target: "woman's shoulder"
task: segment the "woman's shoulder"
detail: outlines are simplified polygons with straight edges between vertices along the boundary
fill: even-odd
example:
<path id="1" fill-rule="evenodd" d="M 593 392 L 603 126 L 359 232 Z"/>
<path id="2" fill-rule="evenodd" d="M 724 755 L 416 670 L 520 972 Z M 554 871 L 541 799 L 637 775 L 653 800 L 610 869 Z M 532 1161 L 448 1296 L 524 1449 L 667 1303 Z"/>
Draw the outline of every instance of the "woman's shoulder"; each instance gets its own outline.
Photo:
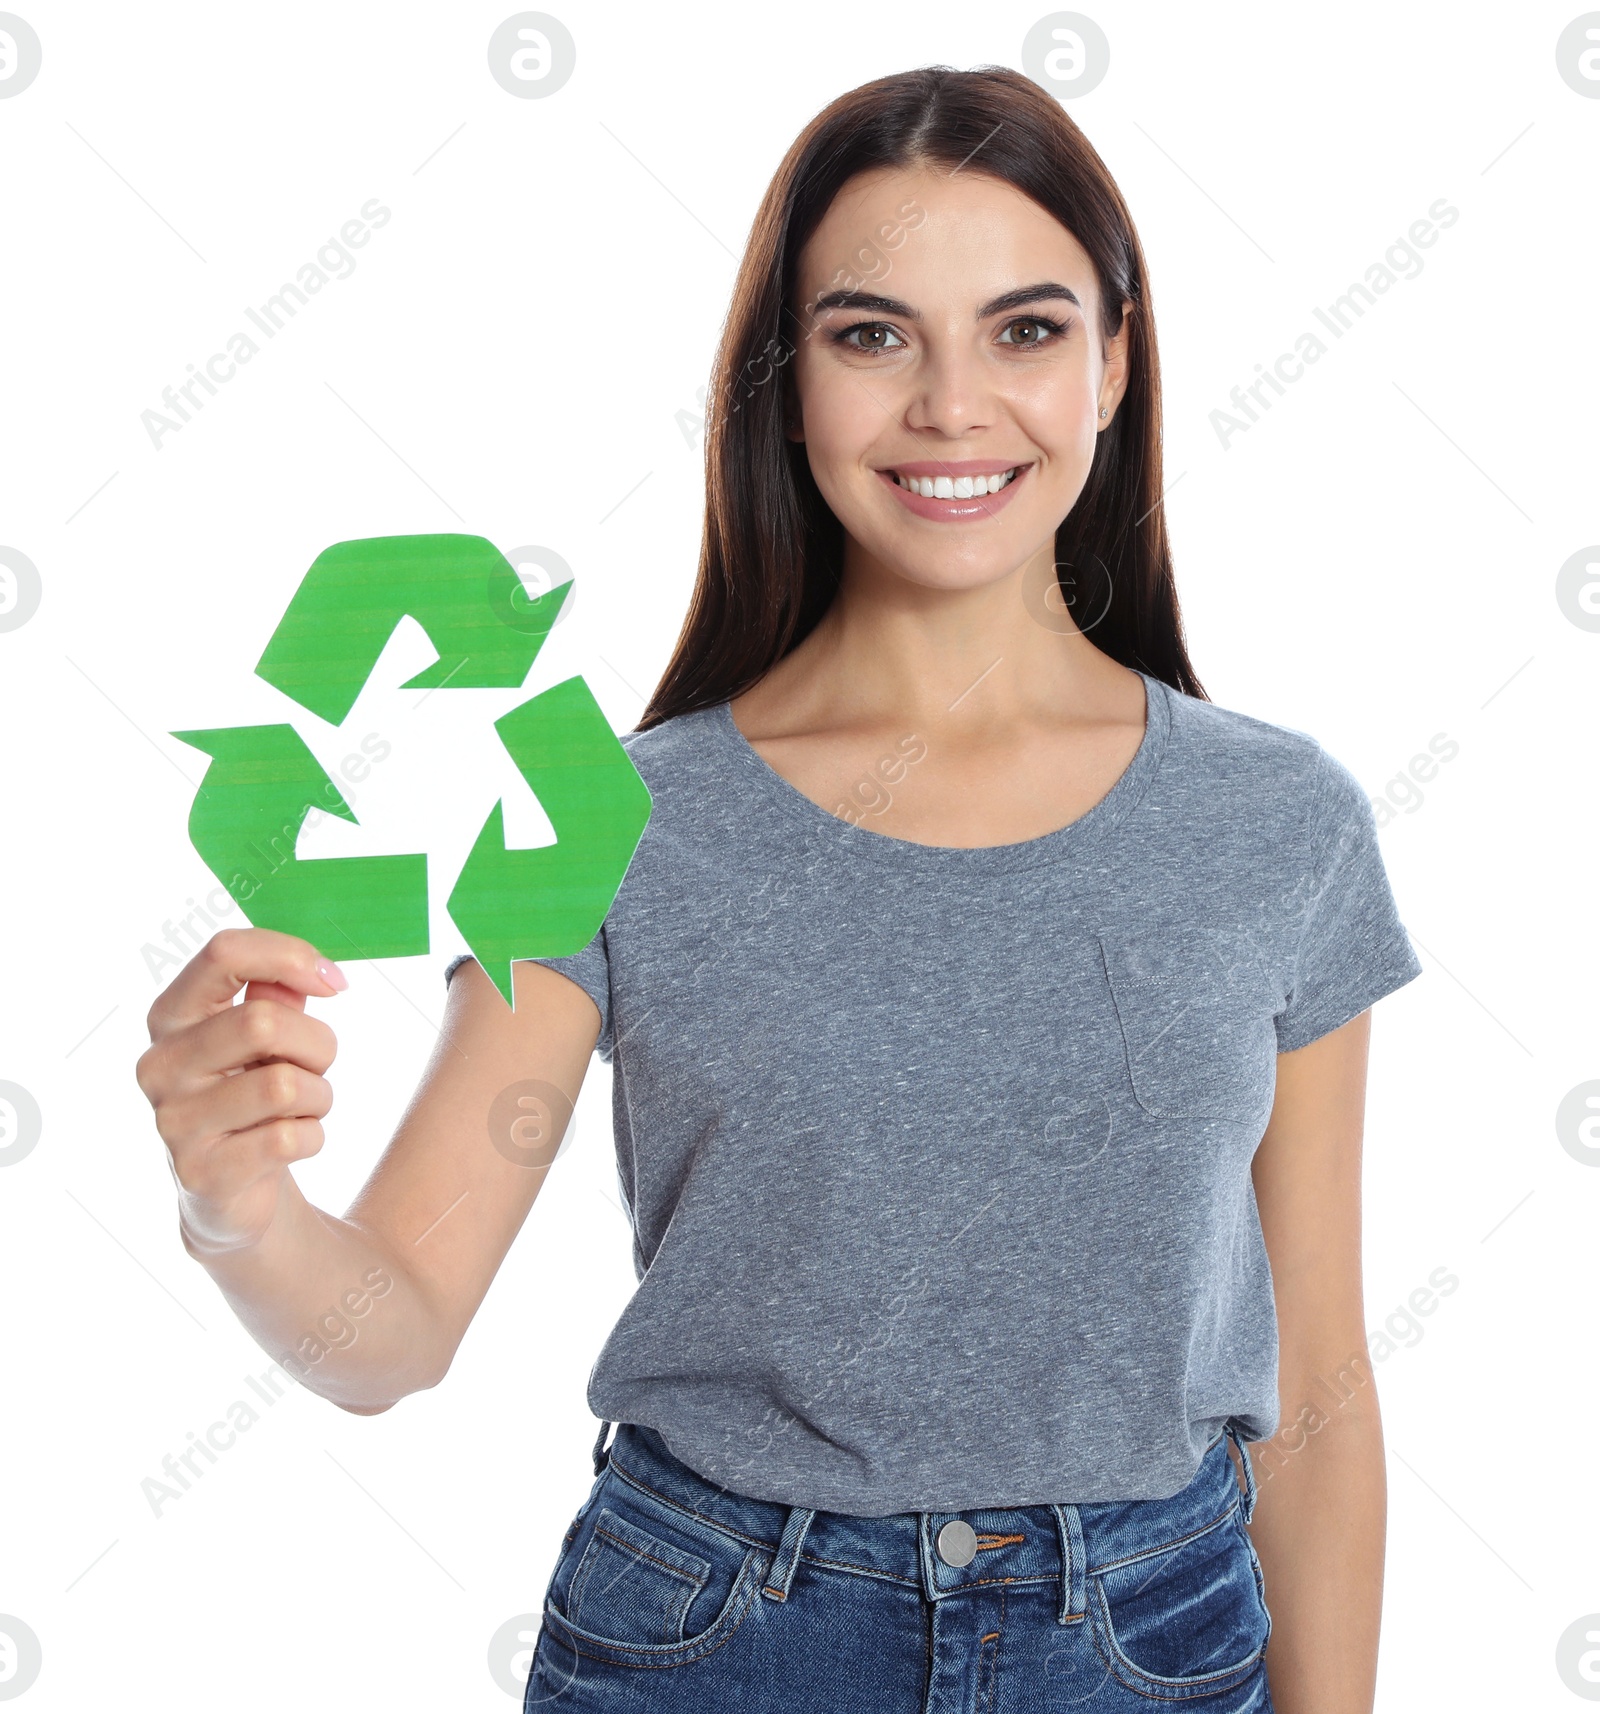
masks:
<path id="1" fill-rule="evenodd" d="M 1366 802 L 1366 793 L 1353 774 L 1314 733 L 1168 688 L 1171 722 L 1168 760 L 1176 764 L 1174 771 L 1204 787 L 1218 808 L 1247 809 L 1255 816 L 1273 819 L 1275 811 L 1298 820 L 1329 800 L 1338 804 Z"/>
<path id="2" fill-rule="evenodd" d="M 654 776 L 666 783 L 676 776 L 702 769 L 710 765 L 721 731 L 722 705 L 715 704 L 671 716 L 645 729 L 621 733 L 619 741 L 648 786 Z"/>
<path id="3" fill-rule="evenodd" d="M 1318 737 L 1304 730 L 1268 720 L 1233 707 L 1189 695 L 1168 686 L 1174 737 L 1196 763 L 1284 771 L 1291 776 L 1316 769 L 1326 752 Z"/>

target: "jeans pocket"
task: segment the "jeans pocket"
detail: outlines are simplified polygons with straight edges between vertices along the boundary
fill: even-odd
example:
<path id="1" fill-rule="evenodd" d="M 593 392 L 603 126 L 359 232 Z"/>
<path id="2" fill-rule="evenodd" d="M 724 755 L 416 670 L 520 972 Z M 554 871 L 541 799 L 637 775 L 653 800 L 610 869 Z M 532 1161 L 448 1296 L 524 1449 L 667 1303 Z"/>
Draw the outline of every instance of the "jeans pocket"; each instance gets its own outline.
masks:
<path id="1" fill-rule="evenodd" d="M 692 1602 L 710 1580 L 711 1562 L 657 1537 L 606 1507 L 601 1512 L 568 1589 L 566 1609 L 572 1622 L 594 1633 L 649 1644 L 683 1642 L 685 1618 Z"/>
<path id="2" fill-rule="evenodd" d="M 1095 1630 L 1114 1676 L 1126 1686 L 1150 1698 L 1184 1699 L 1224 1693 L 1240 1685 L 1262 1662 L 1270 1627 L 1255 1554 L 1235 1506 L 1217 1523 L 1158 1550 L 1090 1574 L 1090 1607 Z"/>
<path id="3" fill-rule="evenodd" d="M 732 1635 L 758 1592 L 769 1551 L 731 1535 L 705 1520 L 650 1497 L 608 1474 L 592 1514 L 579 1520 L 576 1533 L 567 1544 L 545 1600 L 545 1639 L 574 1655 L 621 1666 L 666 1667 L 700 1658 Z"/>
<path id="4" fill-rule="evenodd" d="M 1124 1044 L 1129 1081 L 1138 1104 L 1153 1117 L 1263 1121 L 1270 1112 L 1276 1082 L 1276 1039 L 1270 990 L 1258 960 L 1246 943 L 1207 933 L 1103 932 L 1099 937 Z"/>

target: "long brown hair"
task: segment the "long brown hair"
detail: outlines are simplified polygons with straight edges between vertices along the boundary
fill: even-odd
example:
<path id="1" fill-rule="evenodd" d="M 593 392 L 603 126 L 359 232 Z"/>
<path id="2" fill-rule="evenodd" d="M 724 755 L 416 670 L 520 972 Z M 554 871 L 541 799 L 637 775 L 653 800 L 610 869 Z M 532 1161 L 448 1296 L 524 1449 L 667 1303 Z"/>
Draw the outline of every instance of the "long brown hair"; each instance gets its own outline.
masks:
<path id="1" fill-rule="evenodd" d="M 845 535 L 812 479 L 803 444 L 785 438 L 784 408 L 798 257 L 840 189 L 860 172 L 935 165 L 979 171 L 1008 182 L 1059 220 L 1090 255 L 1099 281 L 1104 338 L 1120 331 L 1123 301 L 1132 301 L 1127 383 L 1120 407 L 1101 433 L 1082 494 L 1056 533 L 1057 579 L 1063 600 L 1103 653 L 1195 697 L 1205 696 L 1186 654 L 1163 510 L 1159 368 L 1144 256 L 1127 207 L 1102 160 L 1058 102 L 1027 77 L 1001 66 L 964 71 L 936 65 L 878 79 L 838 97 L 806 126 L 782 161 L 755 216 L 707 390 L 705 525 L 696 584 L 674 652 L 636 730 L 739 695 L 803 640 L 827 609 L 840 583 Z"/>

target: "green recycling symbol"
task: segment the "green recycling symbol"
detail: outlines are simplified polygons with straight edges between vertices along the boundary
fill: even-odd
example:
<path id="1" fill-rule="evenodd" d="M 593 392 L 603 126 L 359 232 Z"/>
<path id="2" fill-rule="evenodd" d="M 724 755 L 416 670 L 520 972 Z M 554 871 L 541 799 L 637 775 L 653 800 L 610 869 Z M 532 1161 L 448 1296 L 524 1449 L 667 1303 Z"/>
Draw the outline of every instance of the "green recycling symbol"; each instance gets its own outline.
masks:
<path id="1" fill-rule="evenodd" d="M 364 538 L 331 545 L 309 568 L 254 671 L 309 711 L 336 725 L 346 719 L 402 617 L 417 619 L 439 659 L 400 688 L 521 687 L 572 588 L 570 580 L 530 599 L 511 563 L 485 538 L 462 533 Z M 512 960 L 575 954 L 593 939 L 616 895 L 651 813 L 649 792 L 582 677 L 574 676 L 534 696 L 493 723 L 500 740 L 556 830 L 556 843 L 532 849 L 506 848 L 501 799 L 490 812 L 448 897 L 448 914 L 509 1005 L 513 1003 Z M 206 866 L 237 900 L 249 922 L 307 939 L 334 957 L 382 958 L 421 955 L 430 951 L 426 853 L 299 860 L 294 854 L 301 826 L 312 807 L 357 822 L 338 788 L 291 724 L 172 732 L 211 758 L 189 815 L 189 837 Z"/>

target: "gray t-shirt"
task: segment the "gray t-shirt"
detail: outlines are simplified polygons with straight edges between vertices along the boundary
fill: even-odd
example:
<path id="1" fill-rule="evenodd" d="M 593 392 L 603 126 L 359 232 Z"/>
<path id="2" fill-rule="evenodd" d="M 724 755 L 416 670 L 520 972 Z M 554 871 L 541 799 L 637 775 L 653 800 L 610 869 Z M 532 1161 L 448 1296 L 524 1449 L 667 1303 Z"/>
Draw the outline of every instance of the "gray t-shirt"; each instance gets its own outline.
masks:
<path id="1" fill-rule="evenodd" d="M 1147 675 L 1147 732 L 1131 764 L 1105 797 L 1074 823 L 1029 841 L 976 849 L 917 845 L 829 813 L 786 782 L 741 735 L 725 702 L 621 738 L 653 799 L 650 820 L 603 927 L 581 953 L 539 960 L 582 984 L 603 1015 L 597 1053 L 614 1068 L 614 1134 L 639 1283 L 594 1365 L 586 1396 L 597 1417 L 652 1425 L 675 1455 L 710 1480 L 758 1498 L 860 1515 L 1166 1497 L 1188 1483 L 1207 1444 L 1230 1418 L 1247 1440 L 1270 1437 L 1278 1426 L 1276 1307 L 1249 1167 L 1273 1104 L 1276 1058 L 1336 1028 L 1421 972 L 1388 886 L 1366 793 L 1311 736 L 1191 698 Z M 882 770 L 892 780 L 919 751 L 910 745 Z"/>

